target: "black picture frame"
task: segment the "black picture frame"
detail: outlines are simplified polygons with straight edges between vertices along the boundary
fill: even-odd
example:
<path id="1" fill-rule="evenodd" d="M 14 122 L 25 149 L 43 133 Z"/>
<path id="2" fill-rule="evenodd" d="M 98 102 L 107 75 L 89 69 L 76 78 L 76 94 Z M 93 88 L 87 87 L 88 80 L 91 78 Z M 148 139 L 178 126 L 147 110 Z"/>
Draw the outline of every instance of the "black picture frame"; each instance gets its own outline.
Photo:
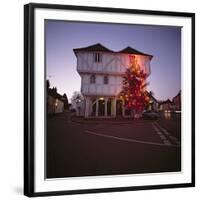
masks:
<path id="1" fill-rule="evenodd" d="M 60 195 L 76 194 L 91 193 L 124 191 L 141 190 L 155 189 L 170 188 L 191 187 L 195 186 L 195 13 L 176 12 L 156 11 L 145 10 L 127 9 L 115 8 L 95 7 L 79 6 L 67 5 L 45 4 L 41 4 L 31 3 L 24 6 L 24 195 L 31 197 L 41 196 Z M 35 92 L 35 87 L 34 85 L 37 78 L 35 75 L 35 46 L 34 42 L 35 28 L 35 8 L 66 10 L 91 11 L 113 13 L 140 14 L 138 15 L 166 16 L 173 16 L 191 18 L 192 24 L 191 30 L 192 38 L 191 44 L 192 48 L 191 54 L 192 60 L 191 67 L 192 65 L 192 81 L 191 85 L 192 101 L 191 109 L 192 115 L 192 124 L 191 135 L 192 147 L 191 151 L 192 155 L 191 157 L 192 175 L 191 174 L 192 179 L 191 183 L 187 183 L 160 185 L 154 185 L 132 186 L 128 187 L 106 188 L 93 189 L 57 191 L 35 192 L 34 165 L 34 144 L 35 146 L 34 137 L 34 133 L 35 129 L 34 122 L 34 112 L 35 108 L 34 104 Z"/>

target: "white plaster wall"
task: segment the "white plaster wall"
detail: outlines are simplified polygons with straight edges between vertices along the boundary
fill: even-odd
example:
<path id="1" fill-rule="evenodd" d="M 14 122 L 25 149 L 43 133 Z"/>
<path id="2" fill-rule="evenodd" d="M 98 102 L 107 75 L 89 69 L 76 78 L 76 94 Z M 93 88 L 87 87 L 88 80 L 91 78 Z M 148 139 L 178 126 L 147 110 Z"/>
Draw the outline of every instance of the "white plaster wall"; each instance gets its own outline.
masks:
<path id="1" fill-rule="evenodd" d="M 77 70 L 78 72 L 82 72 L 86 71 L 92 73 L 92 72 L 96 73 L 100 72 L 105 73 L 109 72 L 110 73 L 123 73 L 127 70 L 125 69 L 130 66 L 129 59 L 129 54 L 109 53 L 101 53 L 102 55 L 102 62 L 94 62 L 93 53 L 91 52 L 81 52 L 77 53 Z M 144 56 L 140 55 L 135 55 L 136 60 L 138 65 L 144 72 L 149 73 L 150 71 L 150 61 L 149 57 Z"/>
<path id="2" fill-rule="evenodd" d="M 62 113 L 64 110 L 64 103 L 61 101 L 57 100 L 57 105 L 55 109 L 55 113 Z"/>
<path id="3" fill-rule="evenodd" d="M 94 62 L 93 53 L 91 52 L 81 52 L 77 53 L 77 71 L 80 73 L 82 81 L 81 82 L 81 91 L 83 95 L 107 95 L 114 96 L 118 95 L 121 90 L 122 86 L 122 82 L 123 80 L 122 76 L 130 65 L 129 60 L 129 55 L 127 54 L 111 53 L 102 53 L 102 62 L 96 63 L 98 62 Z M 146 73 L 150 73 L 150 60 L 148 57 L 144 56 L 136 55 L 135 57 L 137 61 L 137 65 Z M 94 84 L 90 84 L 90 76 L 95 73 L 95 80 L 96 80 Z M 106 74 L 107 75 L 109 80 L 108 79 L 108 84 L 104 84 L 103 79 L 103 78 Z"/>
<path id="4" fill-rule="evenodd" d="M 122 80 L 123 80 L 122 76 L 120 76 L 108 75 L 108 84 L 104 84 L 103 79 L 104 79 L 104 75 L 95 74 L 96 79 L 96 83 L 92 84 L 90 82 L 90 74 L 83 74 L 81 75 L 82 79 L 82 82 L 81 91 L 83 95 L 114 95 L 114 96 L 118 94 L 121 90 L 122 84 Z"/>

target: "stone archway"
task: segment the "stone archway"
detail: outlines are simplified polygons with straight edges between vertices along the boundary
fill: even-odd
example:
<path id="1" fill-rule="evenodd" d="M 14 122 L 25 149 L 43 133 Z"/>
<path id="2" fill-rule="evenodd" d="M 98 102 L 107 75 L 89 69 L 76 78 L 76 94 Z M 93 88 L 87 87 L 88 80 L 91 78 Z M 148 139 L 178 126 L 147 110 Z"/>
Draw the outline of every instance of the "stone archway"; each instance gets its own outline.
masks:
<path id="1" fill-rule="evenodd" d="M 97 101 L 98 100 L 94 99 L 93 98 L 92 103 L 91 116 L 96 116 L 96 113 Z"/>
<path id="2" fill-rule="evenodd" d="M 122 116 L 123 114 L 123 101 L 119 99 L 118 99 L 116 103 L 116 115 L 118 116 Z"/>
<path id="3" fill-rule="evenodd" d="M 99 99 L 99 100 L 98 104 L 99 102 L 98 112 L 98 116 L 105 116 L 105 100 L 103 99 Z"/>
<path id="4" fill-rule="evenodd" d="M 111 116 L 112 112 L 112 99 L 110 97 L 107 101 L 107 116 Z"/>

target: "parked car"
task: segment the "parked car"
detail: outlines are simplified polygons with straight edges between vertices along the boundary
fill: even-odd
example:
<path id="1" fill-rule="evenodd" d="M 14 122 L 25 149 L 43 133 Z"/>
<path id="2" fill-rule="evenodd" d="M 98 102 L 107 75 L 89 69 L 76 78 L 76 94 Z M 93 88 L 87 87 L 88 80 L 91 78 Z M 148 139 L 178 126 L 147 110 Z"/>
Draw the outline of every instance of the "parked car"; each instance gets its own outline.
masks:
<path id="1" fill-rule="evenodd" d="M 145 111 L 142 113 L 142 117 L 145 119 L 156 119 L 160 116 L 159 115 L 157 112 L 153 111 Z"/>

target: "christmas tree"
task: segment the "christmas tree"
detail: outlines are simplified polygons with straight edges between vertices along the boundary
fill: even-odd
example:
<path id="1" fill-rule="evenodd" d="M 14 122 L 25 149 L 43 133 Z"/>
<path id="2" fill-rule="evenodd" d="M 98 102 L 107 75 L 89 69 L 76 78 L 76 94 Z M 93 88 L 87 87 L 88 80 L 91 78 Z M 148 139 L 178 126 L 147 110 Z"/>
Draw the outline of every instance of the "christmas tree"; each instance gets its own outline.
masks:
<path id="1" fill-rule="evenodd" d="M 146 82 L 147 75 L 140 67 L 137 63 L 135 56 L 130 56 L 130 64 L 129 69 L 128 67 L 124 76 L 122 90 L 120 94 L 120 99 L 121 97 L 124 101 L 125 108 L 129 110 L 135 112 L 133 113 L 138 114 L 142 112 L 148 104 L 149 100 L 146 90 L 147 83 Z"/>

